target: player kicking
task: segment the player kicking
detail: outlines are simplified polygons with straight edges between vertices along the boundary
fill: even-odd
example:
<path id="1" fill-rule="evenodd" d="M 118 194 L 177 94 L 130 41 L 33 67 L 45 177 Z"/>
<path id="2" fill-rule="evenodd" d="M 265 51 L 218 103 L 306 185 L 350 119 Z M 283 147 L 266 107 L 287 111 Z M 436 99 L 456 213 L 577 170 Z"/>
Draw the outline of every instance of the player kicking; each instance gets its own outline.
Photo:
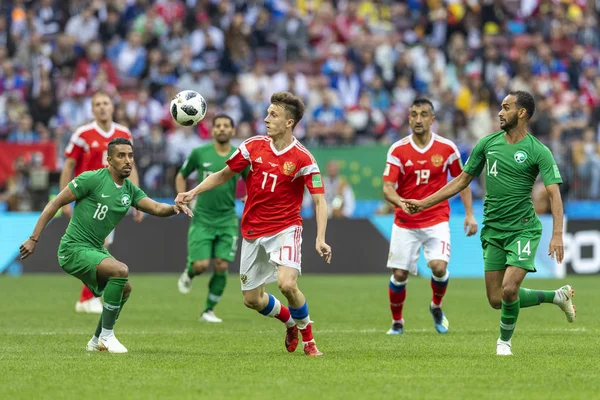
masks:
<path id="1" fill-rule="evenodd" d="M 92 110 L 95 118 L 94 122 L 79 127 L 72 135 L 65 151 L 66 159 L 61 173 L 59 186 L 62 191 L 72 179 L 83 172 L 107 167 L 107 150 L 108 144 L 112 139 L 120 137 L 131 140 L 131 133 L 127 127 L 114 123 L 112 119 L 114 108 L 112 101 L 109 95 L 103 92 L 96 92 L 92 97 Z M 75 308 L 76 312 L 89 313 L 102 313 L 103 307 L 100 299 L 94 297 L 93 293 L 84 285 Z M 137 171 L 134 164 L 131 174 L 131 182 L 139 187 L 139 181 Z M 67 204 L 62 209 L 64 215 L 69 218 L 73 215 L 71 205 Z M 111 232 L 107 237 L 104 244 L 107 249 L 113 241 L 115 232 Z M 143 213 L 134 211 L 134 220 L 139 223 L 143 218 Z"/>
<path id="2" fill-rule="evenodd" d="M 194 196 L 212 189 L 226 182 L 249 166 L 250 170 L 246 182 L 248 195 L 242 219 L 242 231 L 243 241 L 241 251 L 240 275 L 244 304 L 266 316 L 276 318 L 285 323 L 287 328 L 285 343 L 288 352 L 294 352 L 298 343 L 298 329 L 301 333 L 305 355 L 318 356 L 323 354 L 317 349 L 313 336 L 307 301 L 296 284 L 301 271 L 302 221 L 300 211 L 305 185 L 311 194 L 315 205 L 317 226 L 316 251 L 329 263 L 331 259 L 331 247 L 325 243 L 327 216 L 327 207 L 324 197 L 324 190 L 318 165 L 308 150 L 294 138 L 292 131 L 301 119 L 305 108 L 301 99 L 288 92 L 281 92 L 273 94 L 265 120 L 268 137 L 260 136 L 249 138 L 239 147 L 227 162 L 227 166 L 217 173 L 211 175 L 191 191 L 178 194 L 176 204 L 188 204 Z M 264 292 L 265 283 L 277 281 L 279 288 L 288 301 L 289 308 L 284 306 L 272 295 Z"/>
<path id="3" fill-rule="evenodd" d="M 58 262 L 66 272 L 79 279 L 98 297 L 104 295 L 103 310 L 95 333 L 85 348 L 89 351 L 107 351 L 111 353 L 127 353 L 127 349 L 116 338 L 113 330 L 115 323 L 131 293 L 131 286 L 128 280 L 129 271 L 128 266 L 114 259 L 103 245 L 106 237 L 115 227 L 132 206 L 142 211 L 156 216 L 167 217 L 183 212 L 192 217 L 191 211 L 185 205 L 170 205 L 156 202 L 151 199 L 128 179 L 133 169 L 133 148 L 130 140 L 118 138 L 111 141 L 108 146 L 107 161 L 110 167 L 94 171 L 88 171 L 79 175 L 51 201 L 46 205 L 29 239 L 20 246 L 21 259 L 28 257 L 34 250 L 44 228 L 60 208 L 75 201 L 74 211 L 66 231 L 61 240 L 58 251 Z"/>
<path id="4" fill-rule="evenodd" d="M 395 218 L 390 241 L 390 249 L 387 266 L 392 272 L 388 289 L 392 316 L 392 327 L 387 333 L 391 335 L 402 334 L 404 329 L 403 306 L 406 296 L 406 286 L 409 272 L 416 275 L 421 246 L 423 247 L 426 261 L 432 271 L 431 284 L 433 294 L 429 309 L 433 317 L 435 329 L 440 333 L 448 333 L 449 323 L 441 307 L 442 300 L 447 290 L 449 275 L 447 267 L 450 257 L 449 203 L 445 201 L 420 214 L 410 215 L 402 201 L 405 197 L 422 199 L 435 192 L 446 184 L 448 173 L 455 178 L 462 171 L 459 151 L 453 142 L 434 133 L 430 129 L 435 119 L 433 104 L 428 99 L 420 98 L 414 101 L 409 110 L 409 122 L 412 134 L 394 143 L 388 152 L 386 166 L 383 177 L 385 198 L 396 206 Z M 467 187 L 460 193 L 466 212 L 464 226 L 468 237 L 477 233 L 477 223 L 473 216 L 471 190 Z"/>
<path id="5" fill-rule="evenodd" d="M 229 263 L 234 260 L 237 249 L 237 240 L 239 236 L 239 224 L 235 209 L 235 198 L 237 179 L 230 179 L 225 184 L 198 196 L 194 211 L 194 215 L 188 231 L 188 260 L 186 269 L 181 275 L 178 281 L 179 292 L 186 294 L 191 290 L 192 279 L 208 269 L 211 259 L 214 259 L 214 271 L 209 283 L 209 290 L 205 307 L 200 317 L 201 321 L 218 323 L 223 321 L 215 315 L 213 310 L 223 294 L 227 280 Z M 186 178 L 196 170 L 199 184 L 210 175 L 226 167 L 226 161 L 235 151 L 230 141 L 234 133 L 234 123 L 232 118 L 223 114 L 215 116 L 212 121 L 212 134 L 214 139 L 212 143 L 194 149 L 183 165 L 176 177 L 176 190 L 183 193 L 186 189 Z"/>
<path id="6" fill-rule="evenodd" d="M 499 114 L 501 131 L 487 135 L 477 143 L 460 175 L 434 194 L 422 200 L 405 200 L 406 206 L 413 213 L 432 207 L 466 188 L 475 176 L 479 176 L 485 167 L 486 181 L 486 194 L 484 206 L 484 225 L 481 234 L 484 262 L 487 297 L 491 307 L 501 309 L 500 334 L 496 349 L 497 355 L 512 355 L 511 342 L 520 308 L 536 306 L 542 303 L 554 303 L 564 311 L 568 322 L 575 322 L 576 311 L 572 301 L 574 292 L 570 284 L 555 290 L 531 290 L 520 287 L 527 272 L 535 272 L 535 257 L 542 233 L 542 225 L 534 210 L 531 195 L 537 176 L 541 173 L 550 201 L 553 220 L 553 232 L 548 253 L 552 259 L 562 262 L 564 254 L 562 233 L 563 227 L 563 207 L 558 185 L 562 182 L 559 170 L 549 149 L 527 132 L 527 124 L 535 110 L 535 102 L 531 94 L 523 91 L 512 91 L 503 100 Z"/>

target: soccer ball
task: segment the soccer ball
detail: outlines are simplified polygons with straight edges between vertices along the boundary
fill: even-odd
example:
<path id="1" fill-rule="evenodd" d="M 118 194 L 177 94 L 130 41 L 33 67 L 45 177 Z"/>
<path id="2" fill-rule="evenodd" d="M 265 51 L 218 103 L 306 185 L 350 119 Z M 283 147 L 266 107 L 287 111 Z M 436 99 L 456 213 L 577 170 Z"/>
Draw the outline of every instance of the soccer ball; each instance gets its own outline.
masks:
<path id="1" fill-rule="evenodd" d="M 185 126 L 192 126 L 196 124 L 204 118 L 207 110 L 207 104 L 204 98 L 198 93 L 192 90 L 184 90 L 175 95 L 170 104 L 170 111 L 173 118 L 178 124 Z"/>

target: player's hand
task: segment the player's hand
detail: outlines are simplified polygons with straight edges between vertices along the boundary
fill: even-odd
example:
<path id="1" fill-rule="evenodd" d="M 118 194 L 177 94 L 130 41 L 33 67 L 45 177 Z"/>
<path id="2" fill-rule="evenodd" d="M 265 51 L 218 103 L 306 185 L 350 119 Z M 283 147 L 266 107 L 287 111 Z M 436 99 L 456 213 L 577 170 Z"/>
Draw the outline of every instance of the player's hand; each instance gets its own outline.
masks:
<path id="1" fill-rule="evenodd" d="M 36 243 L 34 240 L 28 239 L 20 246 L 19 250 L 20 252 L 20 259 L 25 259 L 35 251 Z"/>
<path id="2" fill-rule="evenodd" d="M 465 218 L 464 223 L 464 230 L 466 234 L 467 237 L 472 236 L 476 234 L 478 230 L 478 226 L 477 222 L 474 217 L 475 216 L 469 215 L 471 216 L 467 215 Z"/>
<path id="3" fill-rule="evenodd" d="M 410 210 L 409 210 L 407 205 L 404 201 L 404 199 L 402 199 L 400 205 L 400 207 L 404 213 L 409 214 L 411 214 Z"/>
<path id="4" fill-rule="evenodd" d="M 181 213 L 182 212 L 191 218 L 192 216 L 193 218 L 193 213 L 191 209 L 185 205 L 180 205 L 176 204 L 173 206 L 176 213 L 177 214 Z"/>
<path id="5" fill-rule="evenodd" d="M 409 214 L 415 214 L 424 210 L 424 208 L 421 200 L 414 200 L 410 199 L 408 200 L 404 200 L 404 203 L 407 208 Z"/>
<path id="6" fill-rule="evenodd" d="M 145 214 L 135 208 L 133 208 L 133 218 L 134 222 L 139 223 L 145 218 Z"/>
<path id="7" fill-rule="evenodd" d="M 72 216 L 72 212 L 73 212 L 72 208 L 70 204 L 66 204 L 66 205 L 62 207 L 62 213 L 65 217 L 70 219 Z"/>
<path id="8" fill-rule="evenodd" d="M 564 246 L 563 241 L 562 234 L 557 235 L 553 235 L 550 242 L 548 255 L 554 260 L 555 256 L 558 263 L 562 263 L 564 256 Z"/>
<path id="9" fill-rule="evenodd" d="M 241 201 L 241 202 L 245 204 L 247 200 L 248 196 L 246 195 L 245 195 L 240 199 Z"/>
<path id="10" fill-rule="evenodd" d="M 186 192 L 180 193 L 176 196 L 175 203 L 175 204 L 180 205 L 187 205 L 193 200 L 194 196 L 194 194 L 190 191 Z"/>
<path id="11" fill-rule="evenodd" d="M 316 249 L 319 255 L 325 259 L 325 261 L 329 264 L 331 260 L 332 256 L 331 247 L 327 244 L 323 240 L 317 239 L 316 244 Z"/>

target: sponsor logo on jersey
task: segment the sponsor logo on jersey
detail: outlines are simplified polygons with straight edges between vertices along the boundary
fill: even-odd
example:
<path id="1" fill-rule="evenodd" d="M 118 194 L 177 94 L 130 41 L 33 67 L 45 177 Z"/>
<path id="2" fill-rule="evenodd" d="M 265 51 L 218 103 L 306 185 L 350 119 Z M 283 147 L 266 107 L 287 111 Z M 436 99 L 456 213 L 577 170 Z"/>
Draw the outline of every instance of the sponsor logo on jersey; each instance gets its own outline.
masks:
<path id="1" fill-rule="evenodd" d="M 521 150 L 518 151 L 514 153 L 514 160 L 518 163 L 524 163 L 527 158 L 527 153 Z"/>
<path id="2" fill-rule="evenodd" d="M 283 171 L 285 175 L 289 175 L 289 176 L 293 175 L 296 169 L 296 164 L 290 161 L 286 161 L 283 166 Z"/>
<path id="3" fill-rule="evenodd" d="M 320 174 L 313 174 L 312 177 L 312 184 L 313 188 L 320 188 L 323 186 L 321 176 Z"/>
<path id="4" fill-rule="evenodd" d="M 123 206 L 130 206 L 131 204 L 131 197 L 127 194 L 123 194 L 123 196 L 121 198 L 121 202 Z"/>
<path id="5" fill-rule="evenodd" d="M 255 159 L 254 162 L 257 163 L 262 163 L 263 161 L 262 162 L 262 157 L 259 157 Z"/>
<path id="6" fill-rule="evenodd" d="M 424 160 L 420 160 L 416 162 L 420 164 L 422 165 L 426 163 L 428 161 Z"/>
<path id="7" fill-rule="evenodd" d="M 273 167 L 277 167 L 279 164 L 271 162 L 269 162 L 270 166 Z"/>
<path id="8" fill-rule="evenodd" d="M 202 165 L 205 168 L 209 167 L 213 164 L 210 162 L 203 162 Z"/>
<path id="9" fill-rule="evenodd" d="M 442 156 L 438 154 L 431 156 L 431 160 L 432 164 L 436 167 L 438 167 L 442 165 L 444 160 Z"/>

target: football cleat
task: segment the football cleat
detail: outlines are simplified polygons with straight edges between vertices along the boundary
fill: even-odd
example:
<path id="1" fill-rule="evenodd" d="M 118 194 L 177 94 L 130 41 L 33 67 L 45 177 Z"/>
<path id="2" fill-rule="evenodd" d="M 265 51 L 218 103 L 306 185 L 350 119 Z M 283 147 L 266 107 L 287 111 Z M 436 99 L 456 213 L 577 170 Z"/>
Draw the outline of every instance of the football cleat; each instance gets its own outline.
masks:
<path id="1" fill-rule="evenodd" d="M 311 340 L 311 341 L 303 343 L 304 353 L 308 356 L 322 356 L 323 354 L 322 352 L 318 350 L 314 341 L 315 340 Z"/>
<path id="2" fill-rule="evenodd" d="M 86 350 L 92 352 L 101 351 L 98 340 L 95 341 L 93 337 L 87 344 L 86 346 Z"/>
<path id="3" fill-rule="evenodd" d="M 103 305 L 101 299 L 96 297 L 82 302 L 78 301 L 76 304 L 75 311 L 78 313 L 82 313 L 101 314 L 103 309 Z"/>
<path id="4" fill-rule="evenodd" d="M 182 274 L 180 276 L 178 280 L 178 290 L 183 294 L 187 294 L 191 291 L 192 281 L 189 277 L 187 273 L 187 267 Z"/>
<path id="5" fill-rule="evenodd" d="M 100 337 L 99 340 L 98 347 L 100 351 L 107 351 L 110 353 L 127 353 L 128 351 L 118 340 L 114 334 L 106 337 Z"/>
<path id="6" fill-rule="evenodd" d="M 441 308 L 437 307 L 430 307 L 430 313 L 432 314 L 435 328 L 437 332 L 442 334 L 448 332 L 449 326 L 449 322 Z"/>
<path id="7" fill-rule="evenodd" d="M 208 310 L 204 312 L 203 312 L 200 318 L 200 321 L 208 322 L 213 323 L 221 323 L 223 319 L 218 318 L 214 313 L 213 310 Z"/>
<path id="8" fill-rule="evenodd" d="M 289 352 L 294 352 L 296 349 L 299 341 L 298 336 L 298 329 L 296 325 L 292 327 L 287 328 L 286 332 L 285 341 L 286 350 Z"/>
<path id="9" fill-rule="evenodd" d="M 404 319 L 403 319 L 399 322 L 393 322 L 392 325 L 391 330 L 390 328 L 387 332 L 387 335 L 399 335 L 403 333 Z"/>
<path id="10" fill-rule="evenodd" d="M 497 341 L 497 345 L 496 354 L 500 356 L 512 356 L 513 354 L 511 350 L 511 341 L 504 341 L 499 338 Z"/>
<path id="11" fill-rule="evenodd" d="M 572 298 L 574 297 L 574 291 L 571 285 L 565 285 L 557 290 L 557 295 L 561 297 L 556 303 L 565 313 L 568 322 L 571 323 L 575 321 L 576 317 L 576 311 L 575 307 L 572 302 Z"/>

